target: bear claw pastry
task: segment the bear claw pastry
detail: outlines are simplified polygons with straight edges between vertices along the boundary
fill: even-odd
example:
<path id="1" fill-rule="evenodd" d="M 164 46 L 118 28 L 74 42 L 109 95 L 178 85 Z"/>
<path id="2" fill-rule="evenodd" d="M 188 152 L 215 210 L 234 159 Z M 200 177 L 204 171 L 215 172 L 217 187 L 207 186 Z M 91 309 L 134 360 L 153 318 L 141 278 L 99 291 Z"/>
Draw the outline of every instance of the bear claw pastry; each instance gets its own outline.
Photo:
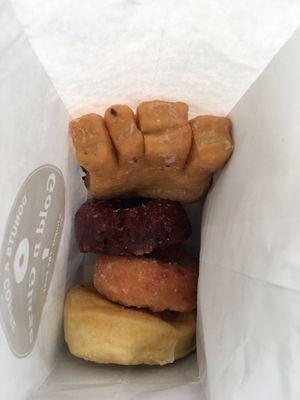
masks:
<path id="1" fill-rule="evenodd" d="M 122 105 L 115 105 L 108 108 L 103 118 L 96 114 L 88 114 L 71 121 L 70 130 L 75 148 L 78 162 L 87 172 L 86 186 L 92 196 L 99 199 L 118 197 L 139 196 L 166 199 L 185 202 L 195 201 L 204 194 L 210 185 L 212 173 L 225 164 L 233 150 L 233 143 L 230 132 L 230 122 L 228 118 L 212 116 L 199 116 L 188 122 L 188 106 L 181 102 L 167 102 L 156 100 L 141 103 L 137 108 L 136 117 L 128 106 Z"/>

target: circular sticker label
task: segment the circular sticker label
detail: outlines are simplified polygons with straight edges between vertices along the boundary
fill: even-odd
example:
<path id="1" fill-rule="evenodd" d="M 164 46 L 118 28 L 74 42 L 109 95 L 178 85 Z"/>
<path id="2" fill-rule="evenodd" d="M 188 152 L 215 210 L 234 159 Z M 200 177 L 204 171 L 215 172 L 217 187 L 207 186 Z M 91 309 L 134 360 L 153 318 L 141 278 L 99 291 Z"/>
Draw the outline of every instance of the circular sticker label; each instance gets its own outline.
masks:
<path id="1" fill-rule="evenodd" d="M 16 197 L 7 221 L 2 244 L 0 258 L 0 303 L 1 321 L 7 340 L 12 351 L 17 357 L 24 357 L 31 352 L 36 340 L 42 312 L 53 273 L 63 227 L 65 202 L 65 192 L 63 175 L 59 169 L 51 165 L 44 165 L 33 171 L 24 182 Z"/>

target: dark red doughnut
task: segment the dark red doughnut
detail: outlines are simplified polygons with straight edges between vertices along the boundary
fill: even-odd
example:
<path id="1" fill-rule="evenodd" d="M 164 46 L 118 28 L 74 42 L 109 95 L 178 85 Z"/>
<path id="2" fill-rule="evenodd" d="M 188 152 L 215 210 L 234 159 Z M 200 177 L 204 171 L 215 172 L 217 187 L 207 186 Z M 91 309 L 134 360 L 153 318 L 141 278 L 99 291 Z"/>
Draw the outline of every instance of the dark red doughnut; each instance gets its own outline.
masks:
<path id="1" fill-rule="evenodd" d="M 114 255 L 141 255 L 150 253 L 155 250 L 166 248 L 173 244 L 178 244 L 185 240 L 191 233 L 191 227 L 187 216 L 183 208 L 180 203 L 166 200 L 162 200 L 139 198 L 133 198 L 131 199 L 119 199 L 103 200 L 89 199 L 79 208 L 75 216 L 75 229 L 76 239 L 81 252 L 85 252 L 104 253 Z"/>

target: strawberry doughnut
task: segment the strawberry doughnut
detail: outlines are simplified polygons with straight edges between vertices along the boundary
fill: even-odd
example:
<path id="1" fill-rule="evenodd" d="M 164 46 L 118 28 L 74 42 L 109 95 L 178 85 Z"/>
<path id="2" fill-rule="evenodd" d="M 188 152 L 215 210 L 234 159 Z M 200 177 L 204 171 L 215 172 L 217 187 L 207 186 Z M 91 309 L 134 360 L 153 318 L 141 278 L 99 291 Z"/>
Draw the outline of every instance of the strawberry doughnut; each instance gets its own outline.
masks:
<path id="1" fill-rule="evenodd" d="M 95 289 L 110 300 L 126 306 L 140 307 L 147 308 L 155 312 L 160 312 L 166 310 L 182 312 L 192 311 L 196 308 L 197 296 L 198 265 L 184 250 L 166 250 L 163 255 L 157 254 L 157 258 L 145 257 L 103 255 L 99 256 L 94 266 L 93 280 Z"/>

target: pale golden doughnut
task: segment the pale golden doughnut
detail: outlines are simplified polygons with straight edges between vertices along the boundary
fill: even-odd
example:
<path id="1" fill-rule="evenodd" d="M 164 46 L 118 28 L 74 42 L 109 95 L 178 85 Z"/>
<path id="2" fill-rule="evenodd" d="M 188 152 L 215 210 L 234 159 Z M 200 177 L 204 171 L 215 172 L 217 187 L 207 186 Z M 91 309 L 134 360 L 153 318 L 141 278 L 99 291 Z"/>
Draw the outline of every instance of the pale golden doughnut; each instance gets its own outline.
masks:
<path id="1" fill-rule="evenodd" d="M 189 354 L 195 347 L 196 312 L 156 314 L 142 310 L 127 308 L 106 300 L 93 289 L 83 285 L 76 285 L 68 293 L 65 300 L 64 323 L 65 339 L 71 352 L 74 356 L 99 363 L 129 365 L 147 364 L 152 365 L 162 365 L 170 363 Z"/>

